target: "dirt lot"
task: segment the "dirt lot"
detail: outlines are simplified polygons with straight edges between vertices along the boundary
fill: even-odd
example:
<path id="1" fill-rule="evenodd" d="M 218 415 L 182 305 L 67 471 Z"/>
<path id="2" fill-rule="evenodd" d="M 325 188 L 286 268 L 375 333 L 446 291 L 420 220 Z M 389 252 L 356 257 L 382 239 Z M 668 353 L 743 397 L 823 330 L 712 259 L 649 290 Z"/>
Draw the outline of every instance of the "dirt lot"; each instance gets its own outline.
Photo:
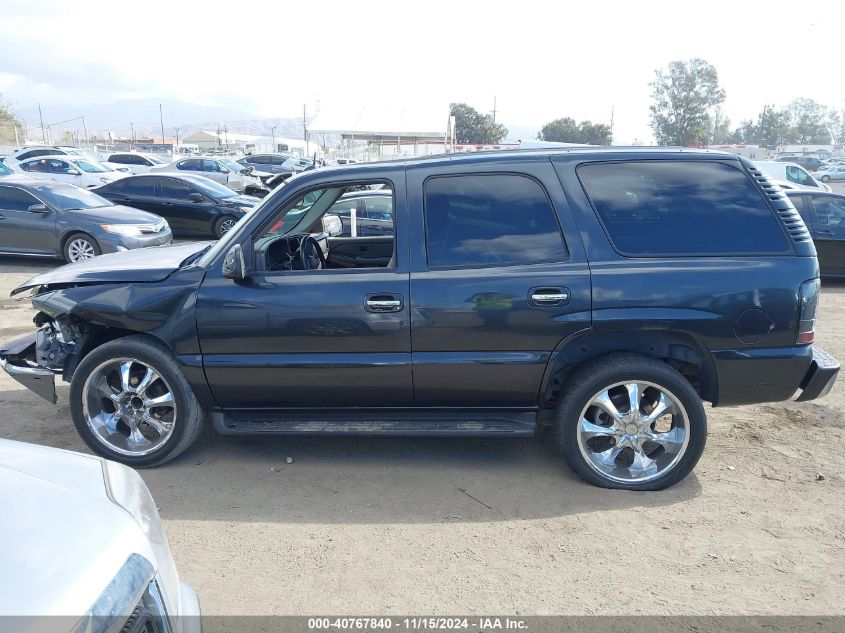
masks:
<path id="1" fill-rule="evenodd" d="M 596 489 L 578 481 L 545 440 L 285 439 L 232 439 L 205 434 L 195 447 L 167 466 L 141 473 L 157 499 L 182 576 L 197 589 L 206 614 L 784 614 L 845 614 L 845 383 L 843 379 L 831 394 L 817 403 L 786 403 L 711 411 L 709 445 L 696 471 L 681 484 L 666 492 L 633 494 Z M 69 420 L 66 385 L 59 389 L 59 407 L 48 405 L 3 374 L 0 378 L 0 433 L 2 437 L 85 451 Z M 4 257 L 0 263 L 0 341 L 32 330 L 30 302 L 7 299 L 11 287 L 56 264 Z M 841 359 L 845 359 L 845 283 L 824 283 L 818 342 Z"/>

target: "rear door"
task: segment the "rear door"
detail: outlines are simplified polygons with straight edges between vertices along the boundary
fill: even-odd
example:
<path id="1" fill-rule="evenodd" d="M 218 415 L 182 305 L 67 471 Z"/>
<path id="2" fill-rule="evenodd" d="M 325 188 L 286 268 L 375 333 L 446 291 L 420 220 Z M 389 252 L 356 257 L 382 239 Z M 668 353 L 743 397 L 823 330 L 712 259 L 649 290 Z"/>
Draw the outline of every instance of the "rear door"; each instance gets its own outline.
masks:
<path id="1" fill-rule="evenodd" d="M 832 275 L 845 275 L 845 196 L 814 194 L 809 196 L 814 215 L 815 223 L 811 231 L 815 242 L 822 273 Z"/>
<path id="2" fill-rule="evenodd" d="M 526 160 L 437 165 L 411 164 L 407 167 L 409 203 L 413 225 L 411 291 L 414 393 L 415 406 L 531 408 L 537 406 L 539 390 L 551 354 L 564 338 L 590 326 L 590 276 L 585 256 L 559 182 L 548 158 L 537 157 Z"/>

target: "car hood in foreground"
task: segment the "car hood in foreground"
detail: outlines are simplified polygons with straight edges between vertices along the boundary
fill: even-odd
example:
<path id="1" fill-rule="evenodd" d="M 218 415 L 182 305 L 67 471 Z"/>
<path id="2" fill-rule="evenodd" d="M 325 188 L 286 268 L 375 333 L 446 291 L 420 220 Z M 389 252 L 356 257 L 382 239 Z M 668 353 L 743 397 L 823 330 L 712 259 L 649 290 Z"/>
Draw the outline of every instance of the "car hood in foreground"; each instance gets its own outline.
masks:
<path id="1" fill-rule="evenodd" d="M 145 537 L 131 516 L 109 500 L 105 489 L 102 459 L 65 451 L 0 439 L 0 496 L 4 504 L 0 526 L 0 568 L 7 572 L 0 598 L 0 616 L 28 616 L 34 624 L 38 622 L 35 616 L 79 616 L 91 607 L 130 555 L 137 551 L 154 560 L 145 543 Z"/>
<path id="2" fill-rule="evenodd" d="M 207 246 L 209 242 L 193 242 L 185 244 L 143 248 L 99 256 L 88 260 L 62 266 L 52 271 L 35 276 L 12 291 L 11 296 L 35 287 L 68 284 L 68 285 L 98 283 L 145 282 L 162 281 L 179 268 L 181 262 Z"/>

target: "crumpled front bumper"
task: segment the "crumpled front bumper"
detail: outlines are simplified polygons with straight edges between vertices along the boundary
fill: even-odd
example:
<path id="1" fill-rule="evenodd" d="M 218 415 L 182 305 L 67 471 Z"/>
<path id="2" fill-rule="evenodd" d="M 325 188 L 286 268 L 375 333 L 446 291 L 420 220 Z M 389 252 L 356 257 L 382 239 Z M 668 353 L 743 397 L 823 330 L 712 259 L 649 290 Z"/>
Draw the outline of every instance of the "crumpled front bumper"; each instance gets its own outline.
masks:
<path id="1" fill-rule="evenodd" d="M 815 345 L 811 364 L 800 386 L 802 391 L 795 401 L 807 401 L 822 397 L 828 394 L 835 383 L 840 367 L 839 361 L 834 357 Z"/>
<path id="2" fill-rule="evenodd" d="M 57 398 L 55 386 L 55 372 L 32 364 L 25 359 L 33 355 L 37 336 L 33 333 L 13 340 L 3 346 L 0 350 L 0 367 L 15 380 L 30 390 L 53 404 L 57 403 Z"/>

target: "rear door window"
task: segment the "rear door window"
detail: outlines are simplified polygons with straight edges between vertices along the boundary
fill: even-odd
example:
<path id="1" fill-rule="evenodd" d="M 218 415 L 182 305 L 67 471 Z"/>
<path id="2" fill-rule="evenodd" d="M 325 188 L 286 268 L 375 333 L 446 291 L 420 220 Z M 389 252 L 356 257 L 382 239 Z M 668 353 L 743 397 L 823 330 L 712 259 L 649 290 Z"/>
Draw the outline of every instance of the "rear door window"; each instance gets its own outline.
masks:
<path id="1" fill-rule="evenodd" d="M 813 196 L 813 206 L 814 206 L 819 225 L 828 226 L 845 226 L 845 198 L 841 198 L 833 196 Z"/>
<path id="2" fill-rule="evenodd" d="M 740 169 L 723 163 L 690 161 L 632 161 L 628 162 L 584 164 L 578 168 L 578 174 L 588 196 L 600 218 L 615 249 L 625 255 L 644 257 L 736 254 L 741 255 L 783 253 L 789 251 L 789 243 L 775 215 L 749 177 Z"/>
<path id="3" fill-rule="evenodd" d="M 156 196 L 156 178 L 146 177 L 128 179 L 125 183 L 125 192 L 129 195 L 141 197 L 152 197 Z"/>
<path id="4" fill-rule="evenodd" d="M 433 176 L 425 182 L 425 214 L 428 264 L 430 268 L 496 266 L 564 260 L 567 255 L 557 218 L 545 190 L 538 182 L 526 176 L 513 174 L 477 175 Z"/>
<path id="5" fill-rule="evenodd" d="M 40 204 L 40 201 L 30 194 L 20 189 L 9 187 L 0 187 L 0 209 L 15 211 L 27 211 L 31 205 Z"/>

